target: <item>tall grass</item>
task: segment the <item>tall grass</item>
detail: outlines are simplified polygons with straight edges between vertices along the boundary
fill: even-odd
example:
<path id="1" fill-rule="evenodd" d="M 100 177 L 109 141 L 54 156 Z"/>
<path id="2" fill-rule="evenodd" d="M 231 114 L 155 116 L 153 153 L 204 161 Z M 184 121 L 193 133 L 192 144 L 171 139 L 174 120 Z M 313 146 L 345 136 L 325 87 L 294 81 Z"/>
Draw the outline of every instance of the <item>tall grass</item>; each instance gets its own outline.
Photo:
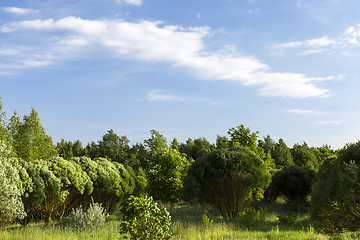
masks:
<path id="1" fill-rule="evenodd" d="M 213 208 L 207 209 L 207 213 L 208 220 L 204 221 L 202 206 L 198 205 L 181 204 L 165 206 L 170 211 L 172 218 L 171 228 L 174 240 L 187 239 L 191 240 L 232 239 L 265 239 L 269 240 L 278 239 L 326 239 L 341 240 L 360 239 L 360 232 L 350 233 L 346 233 L 332 237 L 316 233 L 311 226 L 308 212 L 306 206 L 290 206 L 281 201 L 274 204 L 258 203 L 252 206 L 253 210 L 248 211 L 229 221 L 224 221 L 218 211 Z M 9 240 L 17 240 L 21 239 L 32 240 L 46 240 L 51 239 L 62 240 L 69 239 L 73 240 L 102 239 L 112 240 L 113 239 L 121 239 L 119 231 L 120 220 L 112 220 L 106 222 L 103 226 L 86 230 L 69 227 L 60 224 L 55 221 L 48 225 L 41 223 L 32 223 L 25 227 L 18 225 L 8 225 L 0 229 L 0 239 Z M 280 224 L 277 215 L 286 213 L 291 210 L 295 212 L 298 216 L 298 220 L 295 225 Z"/>

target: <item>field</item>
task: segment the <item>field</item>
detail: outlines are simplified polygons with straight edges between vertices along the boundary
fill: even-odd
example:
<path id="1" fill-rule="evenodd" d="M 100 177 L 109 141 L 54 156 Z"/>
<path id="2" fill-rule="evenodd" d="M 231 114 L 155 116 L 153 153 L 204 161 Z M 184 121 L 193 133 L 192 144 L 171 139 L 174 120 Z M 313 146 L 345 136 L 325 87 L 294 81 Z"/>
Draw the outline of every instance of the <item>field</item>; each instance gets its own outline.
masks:
<path id="1" fill-rule="evenodd" d="M 360 232 L 352 233 L 345 233 L 341 235 L 332 237 L 317 233 L 312 228 L 309 221 L 309 215 L 306 207 L 299 207 L 289 206 L 280 201 L 274 204 L 259 203 L 252 207 L 245 213 L 241 214 L 235 219 L 225 222 L 215 209 L 209 209 L 205 215 L 201 205 L 165 205 L 172 215 L 172 225 L 173 239 L 249 239 L 360 239 Z M 119 233 L 119 220 L 111 220 L 107 222 L 102 227 L 86 230 L 81 230 L 59 224 L 55 219 L 48 226 L 42 222 L 38 223 L 32 223 L 24 227 L 17 225 L 7 225 L 0 229 L 0 239 L 9 240 L 15 240 L 24 239 L 28 240 L 63 239 L 81 240 L 90 239 L 123 239 Z M 278 215 L 288 213 L 291 209 L 299 217 L 294 225 L 279 223 Z"/>

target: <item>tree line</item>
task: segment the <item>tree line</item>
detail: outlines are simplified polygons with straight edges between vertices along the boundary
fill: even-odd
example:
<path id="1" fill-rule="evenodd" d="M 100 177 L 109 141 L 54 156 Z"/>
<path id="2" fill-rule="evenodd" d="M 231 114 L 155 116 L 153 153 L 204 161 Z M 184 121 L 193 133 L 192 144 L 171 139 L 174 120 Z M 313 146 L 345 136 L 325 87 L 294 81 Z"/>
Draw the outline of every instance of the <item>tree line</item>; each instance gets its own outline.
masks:
<path id="1" fill-rule="evenodd" d="M 181 143 L 175 137 L 169 144 L 166 138 L 156 130 L 150 130 L 150 138 L 130 146 L 130 140 L 125 136 L 119 136 L 111 129 L 106 132 L 99 141 L 89 143 L 85 146 L 78 140 L 73 142 L 62 139 L 55 144 L 42 125 L 38 114 L 33 107 L 29 115 L 19 117 L 16 111 L 8 121 L 0 103 L 0 137 L 1 149 L 0 153 L 2 168 L 8 170 L 0 172 L 0 179 L 12 179 L 15 191 L 6 190 L 0 191 L 0 198 L 15 198 L 19 199 L 16 209 L 22 208 L 24 214 L 17 212 L 18 220 L 25 224 L 34 219 L 49 222 L 53 216 L 60 220 L 74 208 L 81 206 L 85 209 L 93 202 L 101 203 L 108 211 L 112 211 L 126 198 L 133 196 L 150 195 L 156 200 L 167 201 L 175 203 L 183 200 L 191 202 L 196 201 L 214 206 L 219 210 L 225 219 L 234 217 L 252 201 L 264 198 L 270 201 L 275 201 L 277 197 L 282 196 L 289 201 L 306 201 L 311 193 L 312 209 L 312 217 L 314 225 L 330 233 L 349 229 L 356 230 L 360 228 L 358 222 L 360 198 L 358 192 L 360 169 L 359 143 L 346 145 L 343 149 L 333 150 L 328 144 L 321 147 L 309 147 L 305 142 L 288 147 L 281 137 L 277 142 L 268 135 L 259 139 L 259 132 L 253 132 L 242 124 L 228 129 L 227 136 L 217 135 L 215 144 L 202 137 Z M 339 190 L 349 191 L 346 198 L 342 199 L 343 208 L 333 210 L 334 203 L 345 193 L 333 198 Z M 334 215 L 346 219 L 351 216 L 347 224 L 340 225 L 335 221 L 328 223 Z M 327 210 L 318 206 L 323 199 L 324 194 L 329 194 Z M 6 220 L 4 213 L 0 207 L 0 217 Z M 0 184 L 10 185 L 9 181 L 0 180 Z M 329 219 L 323 219 L 324 214 L 328 214 Z M 337 228 L 325 227 L 336 224 Z M 334 184 L 329 187 L 328 182 Z"/>

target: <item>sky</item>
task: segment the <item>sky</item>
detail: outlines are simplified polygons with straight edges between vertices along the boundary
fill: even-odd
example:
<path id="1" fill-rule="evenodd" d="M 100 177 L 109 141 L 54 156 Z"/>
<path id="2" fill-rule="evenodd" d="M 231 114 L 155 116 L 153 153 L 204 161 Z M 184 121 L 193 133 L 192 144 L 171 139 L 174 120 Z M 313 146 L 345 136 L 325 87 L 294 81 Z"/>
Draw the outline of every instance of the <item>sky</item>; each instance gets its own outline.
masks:
<path id="1" fill-rule="evenodd" d="M 32 107 L 38 112 L 43 126 L 55 143 L 63 139 L 70 141 L 80 140 L 84 145 L 92 141 L 99 141 L 104 134 L 111 129 L 120 136 L 127 136 L 131 144 L 141 143 L 150 137 L 150 130 L 155 129 L 165 136 L 169 142 L 175 137 L 180 142 L 203 137 L 214 144 L 217 135 L 226 136 L 228 129 L 243 124 L 253 132 L 259 131 L 259 140 L 268 135 L 276 141 L 282 138 L 290 148 L 296 143 L 317 147 L 327 144 L 334 149 L 342 148 L 346 143 L 360 140 L 360 77 L 360 1 L 356 0 L 174 0 L 10 0 L 0 0 L 0 93 L 3 109 L 9 119 L 16 110 L 20 116 L 29 115 Z"/>

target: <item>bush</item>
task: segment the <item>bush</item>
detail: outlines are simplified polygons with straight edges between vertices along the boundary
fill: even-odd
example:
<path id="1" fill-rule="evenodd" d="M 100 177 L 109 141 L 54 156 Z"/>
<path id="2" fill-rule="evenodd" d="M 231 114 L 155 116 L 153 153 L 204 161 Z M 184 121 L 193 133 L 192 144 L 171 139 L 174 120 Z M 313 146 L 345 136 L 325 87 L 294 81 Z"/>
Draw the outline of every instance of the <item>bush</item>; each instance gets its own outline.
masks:
<path id="1" fill-rule="evenodd" d="M 253 152 L 243 147 L 235 147 L 231 149 L 218 149 L 196 160 L 190 167 L 187 175 L 184 180 L 183 198 L 187 201 L 198 200 L 202 203 L 205 203 L 214 206 L 219 209 L 222 215 L 225 219 L 234 217 L 247 206 L 248 202 L 253 199 L 262 199 L 264 191 L 268 186 L 271 177 L 262 159 Z"/>
<path id="2" fill-rule="evenodd" d="M 125 201 L 121 212 L 123 215 L 123 221 L 120 225 L 120 234 L 129 234 L 131 239 L 139 240 L 152 239 L 171 239 L 171 234 L 170 229 L 171 217 L 168 211 L 163 207 L 160 209 L 151 197 L 137 197 L 131 196 Z"/>
<path id="3" fill-rule="evenodd" d="M 268 195 L 271 200 L 275 201 L 277 197 L 282 196 L 289 202 L 294 202 L 296 201 L 305 202 L 307 197 L 311 192 L 311 184 L 315 177 L 315 171 L 310 169 L 306 167 L 301 167 L 294 165 L 284 167 L 281 171 L 276 172 L 272 178 L 272 181 L 269 187 Z"/>
<path id="4" fill-rule="evenodd" d="M 10 152 L 2 141 L 0 141 L 0 226 L 17 218 L 24 218 L 26 215 L 23 204 L 21 200 L 21 194 L 18 188 L 19 182 L 20 181 L 18 175 L 16 171 L 9 163 L 7 156 Z"/>
<path id="5" fill-rule="evenodd" d="M 329 234 L 337 234 L 346 231 L 358 231 L 360 228 L 360 167 L 360 140 L 359 142 L 347 145 L 339 152 L 338 157 L 331 157 L 325 160 L 317 175 L 313 185 L 313 191 L 311 197 L 311 202 L 310 215 L 314 228 L 319 231 Z"/>
<path id="6" fill-rule="evenodd" d="M 89 229 L 104 224 L 106 219 L 107 215 L 103 207 L 98 203 L 91 203 L 89 207 L 85 212 L 80 205 L 77 209 L 73 209 L 69 216 L 69 220 L 68 222 L 74 227 L 82 229 Z"/>

